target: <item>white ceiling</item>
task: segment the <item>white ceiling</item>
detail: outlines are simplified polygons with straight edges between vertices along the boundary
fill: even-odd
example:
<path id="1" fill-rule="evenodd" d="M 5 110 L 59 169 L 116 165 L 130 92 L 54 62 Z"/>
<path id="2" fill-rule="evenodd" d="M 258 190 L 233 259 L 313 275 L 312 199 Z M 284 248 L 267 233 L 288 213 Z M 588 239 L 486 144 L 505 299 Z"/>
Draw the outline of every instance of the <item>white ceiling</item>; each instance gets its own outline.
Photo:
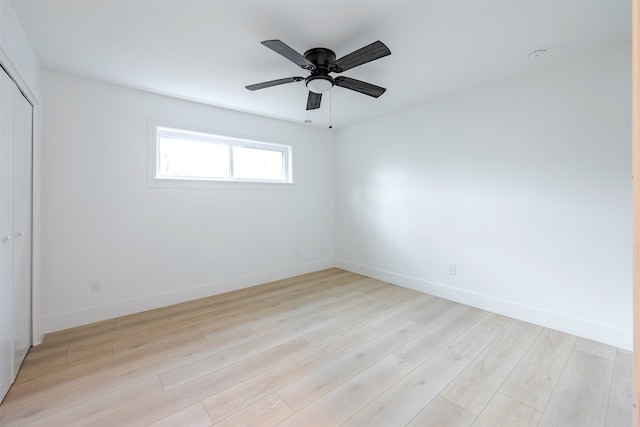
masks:
<path id="1" fill-rule="evenodd" d="M 440 96 L 507 77 L 594 49 L 627 41 L 631 38 L 630 1 L 521 1 L 287 1 L 133 1 L 121 0 L 103 1 L 13 0 L 12 4 L 44 68 L 231 109 L 298 122 L 312 120 L 314 125 L 327 126 L 329 122 L 329 97 L 325 95 L 321 110 L 305 112 L 307 92 L 303 82 L 278 86 L 254 92 L 244 89 L 245 85 L 292 76 L 306 76 L 307 72 L 260 44 L 263 40 L 280 39 L 301 53 L 312 47 L 329 47 L 340 57 L 376 40 L 381 40 L 390 48 L 392 55 L 347 71 L 344 75 L 385 87 L 388 91 L 377 99 L 341 88 L 333 88 L 331 102 L 334 127 L 342 127 L 394 112 Z M 536 62 L 528 59 L 528 52 L 545 47 L 549 53 Z"/>

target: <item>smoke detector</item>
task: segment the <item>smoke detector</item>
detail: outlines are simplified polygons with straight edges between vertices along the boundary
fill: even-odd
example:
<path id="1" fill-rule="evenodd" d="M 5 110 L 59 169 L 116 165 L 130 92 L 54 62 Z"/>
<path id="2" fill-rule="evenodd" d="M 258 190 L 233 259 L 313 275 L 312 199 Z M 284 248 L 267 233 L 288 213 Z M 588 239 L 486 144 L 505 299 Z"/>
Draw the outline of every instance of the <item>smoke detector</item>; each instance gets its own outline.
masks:
<path id="1" fill-rule="evenodd" d="M 544 55 L 548 52 L 547 51 L 546 49 L 538 49 L 529 53 L 529 55 L 528 55 L 531 60 L 535 60 Z"/>

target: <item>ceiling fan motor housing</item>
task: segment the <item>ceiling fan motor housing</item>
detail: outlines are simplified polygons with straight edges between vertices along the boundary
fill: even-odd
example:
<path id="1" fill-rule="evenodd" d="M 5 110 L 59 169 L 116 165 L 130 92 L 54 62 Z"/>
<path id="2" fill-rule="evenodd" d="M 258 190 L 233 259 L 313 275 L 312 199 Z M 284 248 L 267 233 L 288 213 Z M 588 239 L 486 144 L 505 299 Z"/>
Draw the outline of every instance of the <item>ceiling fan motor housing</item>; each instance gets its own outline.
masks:
<path id="1" fill-rule="evenodd" d="M 327 74 L 330 70 L 329 69 L 330 65 L 334 63 L 336 59 L 335 53 L 332 50 L 324 48 L 313 48 L 305 52 L 304 57 L 316 66 L 316 71 L 320 71 L 324 70 Z"/>

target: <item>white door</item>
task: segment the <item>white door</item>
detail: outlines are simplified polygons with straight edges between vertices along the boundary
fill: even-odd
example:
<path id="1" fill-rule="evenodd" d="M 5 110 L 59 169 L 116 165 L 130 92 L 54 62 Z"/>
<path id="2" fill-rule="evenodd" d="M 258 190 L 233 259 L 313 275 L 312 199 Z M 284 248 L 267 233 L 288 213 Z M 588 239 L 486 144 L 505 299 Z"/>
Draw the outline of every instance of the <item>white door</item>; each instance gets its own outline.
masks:
<path id="1" fill-rule="evenodd" d="M 13 382 L 24 358 L 32 343 L 31 271 L 32 257 L 32 107 L 9 76 L 0 67 L 0 400 L 2 400 Z"/>
<path id="2" fill-rule="evenodd" d="M 13 153 L 14 159 L 13 172 L 13 303 L 14 379 L 32 343 L 32 320 L 31 311 L 32 299 L 31 295 L 32 283 L 31 277 L 32 255 L 32 122 L 32 106 L 18 89 L 14 86 L 14 100 Z"/>
<path id="3" fill-rule="evenodd" d="M 4 71 L 0 68 L 0 398 L 4 397 L 13 380 L 13 290 L 12 281 L 13 259 L 13 158 L 13 106 L 14 83 Z"/>

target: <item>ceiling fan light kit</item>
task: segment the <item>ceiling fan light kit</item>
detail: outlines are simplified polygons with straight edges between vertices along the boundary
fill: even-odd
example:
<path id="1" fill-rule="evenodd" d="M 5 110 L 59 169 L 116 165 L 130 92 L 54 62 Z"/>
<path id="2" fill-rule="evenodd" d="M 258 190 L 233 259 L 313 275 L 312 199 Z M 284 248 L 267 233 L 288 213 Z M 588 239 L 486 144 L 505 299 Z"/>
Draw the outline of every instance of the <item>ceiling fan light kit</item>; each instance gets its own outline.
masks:
<path id="1" fill-rule="evenodd" d="M 289 77 L 246 86 L 246 89 L 253 91 L 283 84 L 304 81 L 309 91 L 306 110 L 312 110 L 320 108 L 322 95 L 336 86 L 348 89 L 377 98 L 385 92 L 385 88 L 344 76 L 332 77 L 329 73 L 340 73 L 355 67 L 391 54 L 390 50 L 381 41 L 377 41 L 344 56 L 336 60 L 336 55 L 332 50 L 324 48 L 314 48 L 306 51 L 303 56 L 280 40 L 268 40 L 261 43 L 304 69 L 310 72 L 309 77 Z"/>
<path id="2" fill-rule="evenodd" d="M 309 76 L 306 80 L 306 85 L 309 91 L 313 92 L 317 94 L 321 94 L 330 90 L 334 85 L 334 81 L 330 76 L 324 75 L 319 75 L 317 76 Z"/>

